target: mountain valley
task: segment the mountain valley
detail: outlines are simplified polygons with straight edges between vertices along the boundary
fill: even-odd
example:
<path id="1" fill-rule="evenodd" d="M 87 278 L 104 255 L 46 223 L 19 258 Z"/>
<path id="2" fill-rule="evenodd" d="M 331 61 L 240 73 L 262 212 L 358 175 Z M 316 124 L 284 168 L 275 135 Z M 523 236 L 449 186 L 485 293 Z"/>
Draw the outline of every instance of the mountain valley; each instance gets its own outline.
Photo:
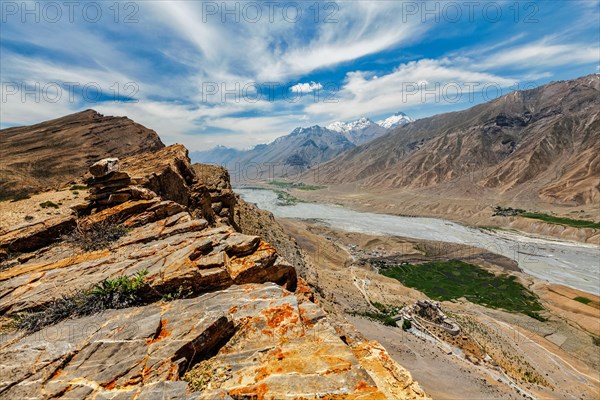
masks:
<path id="1" fill-rule="evenodd" d="M 218 147 L 213 157 L 249 163 L 281 162 L 302 167 L 293 179 L 241 182 L 223 166 L 194 163 L 183 144 L 164 145 L 156 133 L 124 117 L 106 117 L 90 110 L 38 124 L 0 130 L 6 162 L 0 178 L 0 295 L 0 398 L 99 398 L 240 399 L 321 398 L 342 399 L 573 398 L 594 399 L 600 394 L 600 296 L 592 289 L 594 252 L 599 251 L 597 149 L 599 81 L 595 75 L 509 95 L 461 112 L 412 121 L 400 113 L 376 125 L 368 119 L 300 129 L 248 152 Z M 404 223 L 388 214 L 447 218 L 441 221 L 414 217 L 406 230 L 388 228 Z M 68 139 L 69 146 L 51 140 L 47 146 L 30 147 L 42 135 Z M 278 203 L 274 209 L 253 199 L 250 192 Z M 20 167 L 25 163 L 40 165 L 44 174 Z"/>

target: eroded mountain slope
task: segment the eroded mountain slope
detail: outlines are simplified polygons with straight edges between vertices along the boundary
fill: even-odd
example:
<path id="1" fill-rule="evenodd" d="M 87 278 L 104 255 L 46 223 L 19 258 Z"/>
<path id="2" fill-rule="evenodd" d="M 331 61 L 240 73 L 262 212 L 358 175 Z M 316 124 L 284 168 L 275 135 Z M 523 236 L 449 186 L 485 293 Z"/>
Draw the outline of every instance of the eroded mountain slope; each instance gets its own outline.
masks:
<path id="1" fill-rule="evenodd" d="M 487 103 L 462 111 L 426 118 L 396 129 L 383 137 L 365 145 L 355 148 L 318 168 L 318 180 L 325 183 L 340 183 L 357 182 L 364 186 L 380 189 L 425 188 L 446 184 L 482 189 L 489 188 L 498 193 L 513 191 L 531 193 L 545 200 L 567 204 L 594 204 L 600 200 L 600 164 L 597 150 L 600 144 L 600 75 L 591 75 L 574 80 L 557 82 L 531 90 L 514 92 Z"/>
<path id="2" fill-rule="evenodd" d="M 91 163 L 105 157 L 121 157 L 160 149 L 165 146 L 155 132 L 125 117 L 103 116 L 92 109 L 33 125 L 0 130 L 0 195 L 0 199 L 22 197 L 41 190 L 66 184 L 70 180 L 83 175 Z"/>

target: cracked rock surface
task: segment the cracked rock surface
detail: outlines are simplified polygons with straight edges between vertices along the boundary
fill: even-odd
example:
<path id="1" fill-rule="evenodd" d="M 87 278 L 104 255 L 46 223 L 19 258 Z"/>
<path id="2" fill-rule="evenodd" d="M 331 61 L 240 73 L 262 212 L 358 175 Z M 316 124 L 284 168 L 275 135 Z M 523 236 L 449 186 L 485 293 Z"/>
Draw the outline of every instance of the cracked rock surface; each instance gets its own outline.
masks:
<path id="1" fill-rule="evenodd" d="M 343 399 L 428 398 L 406 370 L 394 362 L 377 342 L 351 343 L 344 342 L 330 324 L 325 313 L 298 285 L 296 270 L 280 255 L 275 247 L 258 236 L 241 234 L 228 218 L 217 216 L 211 201 L 223 202 L 200 182 L 189 165 L 185 148 L 175 145 L 161 150 L 154 158 L 147 154 L 123 162 L 123 170 L 140 179 L 144 188 L 156 194 L 152 199 L 134 200 L 93 210 L 88 214 L 70 217 L 64 229 L 99 230 L 108 223 L 117 224 L 127 232 L 104 248 L 84 251 L 56 234 L 56 220 L 25 229 L 21 227 L 3 233 L 6 243 L 34 243 L 22 255 L 0 271 L 0 384 L 0 399 L 207 399 L 224 398 L 243 399 L 318 398 Z M 89 316 L 72 316 L 33 332 L 11 328 L 10 322 L 23 314 L 53 307 L 55 300 L 121 276 L 131 277 L 146 270 L 143 303 L 133 307 L 106 310 Z M 229 181 L 220 185 L 229 191 Z"/>

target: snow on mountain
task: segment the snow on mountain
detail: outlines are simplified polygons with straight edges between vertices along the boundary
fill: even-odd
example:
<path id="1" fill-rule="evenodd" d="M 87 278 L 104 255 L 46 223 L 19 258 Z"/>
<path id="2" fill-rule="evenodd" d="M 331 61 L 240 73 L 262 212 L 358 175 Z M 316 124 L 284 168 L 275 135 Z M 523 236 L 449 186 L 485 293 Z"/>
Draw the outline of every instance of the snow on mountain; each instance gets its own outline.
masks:
<path id="1" fill-rule="evenodd" d="M 348 129 L 347 124 L 343 122 L 339 121 L 336 121 L 326 126 L 326 130 L 327 129 L 340 133 L 343 133 L 347 131 Z"/>
<path id="2" fill-rule="evenodd" d="M 341 133 L 347 133 L 351 131 L 357 130 L 361 130 L 370 127 L 376 123 L 365 117 L 361 117 L 361 118 L 355 121 L 348 123 L 346 123 L 339 121 L 334 122 L 326 126 L 327 129 L 335 131 Z"/>
<path id="3" fill-rule="evenodd" d="M 377 124 L 387 129 L 389 129 L 398 126 L 405 125 L 409 123 L 414 122 L 414 119 L 401 112 L 398 112 L 393 115 L 383 120 L 378 121 Z"/>
<path id="4" fill-rule="evenodd" d="M 352 122 L 347 123 L 339 121 L 334 122 L 326 126 L 327 129 L 346 134 L 353 131 L 357 131 L 366 129 L 375 125 L 378 125 L 386 129 L 389 129 L 398 126 L 405 125 L 415 121 L 413 119 L 402 112 L 398 112 L 393 115 L 383 120 L 374 122 L 368 118 L 364 117 Z"/>

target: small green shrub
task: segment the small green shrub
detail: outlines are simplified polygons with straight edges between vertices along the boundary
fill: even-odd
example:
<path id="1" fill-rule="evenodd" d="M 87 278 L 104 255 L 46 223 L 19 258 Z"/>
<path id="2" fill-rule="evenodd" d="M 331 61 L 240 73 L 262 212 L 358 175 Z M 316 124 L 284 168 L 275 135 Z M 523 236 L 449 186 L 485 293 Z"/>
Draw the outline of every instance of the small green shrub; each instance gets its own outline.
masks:
<path id="1" fill-rule="evenodd" d="M 396 322 L 391 315 L 386 314 L 381 312 L 367 311 L 351 311 L 347 313 L 354 316 L 360 316 L 371 320 L 377 322 L 382 323 L 383 325 L 396 327 L 398 326 Z"/>
<path id="2" fill-rule="evenodd" d="M 400 310 L 404 305 L 403 303 L 402 307 L 398 307 L 387 305 L 377 302 L 375 302 L 371 301 L 370 303 L 380 312 L 389 316 L 392 317 L 396 316 Z"/>
<path id="3" fill-rule="evenodd" d="M 412 324 L 410 320 L 404 319 L 402 325 L 402 329 L 406 331 L 412 328 Z"/>
<path id="4" fill-rule="evenodd" d="M 517 209 L 510 207 L 505 207 L 497 206 L 494 211 L 493 216 L 517 216 L 525 212 L 525 210 L 521 209 Z"/>
<path id="5" fill-rule="evenodd" d="M 178 290 L 175 292 L 167 293 L 163 295 L 162 296 L 161 300 L 166 302 L 180 299 L 184 299 L 193 295 L 193 290 L 190 290 L 186 293 L 185 294 L 183 286 L 179 286 Z"/>
<path id="6" fill-rule="evenodd" d="M 197 392 L 201 392 L 205 390 L 212 377 L 214 376 L 214 362 L 210 360 L 203 360 L 197 364 L 189 371 L 184 374 L 183 379 L 184 381 L 188 382 L 188 386 L 191 391 Z"/>
<path id="7" fill-rule="evenodd" d="M 39 206 L 44 209 L 49 208 L 59 208 L 59 206 L 55 203 L 51 201 L 46 201 L 41 203 L 40 202 Z"/>
<path id="8" fill-rule="evenodd" d="M 542 316 L 538 313 L 533 311 L 525 311 L 524 313 L 532 318 L 533 318 L 541 322 L 546 322 L 548 319 Z"/>
<path id="9" fill-rule="evenodd" d="M 593 343 L 597 346 L 600 346 L 600 338 L 598 337 L 592 337 L 592 339 Z"/>
<path id="10" fill-rule="evenodd" d="M 94 314 L 109 309 L 117 309 L 126 308 L 143 303 L 142 291 L 148 287 L 144 277 L 148 274 L 148 270 L 140 270 L 132 277 L 121 276 L 116 278 L 108 278 L 89 289 L 77 291 L 74 295 L 61 297 L 56 299 L 41 311 L 24 313 L 17 316 L 17 327 L 28 332 L 35 332 L 47 326 L 52 325 L 69 318 L 77 317 Z"/>
<path id="11" fill-rule="evenodd" d="M 294 205 L 302 201 L 287 192 L 278 190 L 274 192 L 277 194 L 277 201 L 278 205 L 285 206 Z"/>
<path id="12" fill-rule="evenodd" d="M 149 271 L 143 270 L 135 274 L 133 277 L 121 276 L 111 279 L 106 279 L 93 287 L 90 292 L 90 296 L 94 297 L 102 303 L 102 308 L 121 308 L 128 307 L 136 303 L 139 299 L 139 290 L 146 286 L 145 277 Z"/>

